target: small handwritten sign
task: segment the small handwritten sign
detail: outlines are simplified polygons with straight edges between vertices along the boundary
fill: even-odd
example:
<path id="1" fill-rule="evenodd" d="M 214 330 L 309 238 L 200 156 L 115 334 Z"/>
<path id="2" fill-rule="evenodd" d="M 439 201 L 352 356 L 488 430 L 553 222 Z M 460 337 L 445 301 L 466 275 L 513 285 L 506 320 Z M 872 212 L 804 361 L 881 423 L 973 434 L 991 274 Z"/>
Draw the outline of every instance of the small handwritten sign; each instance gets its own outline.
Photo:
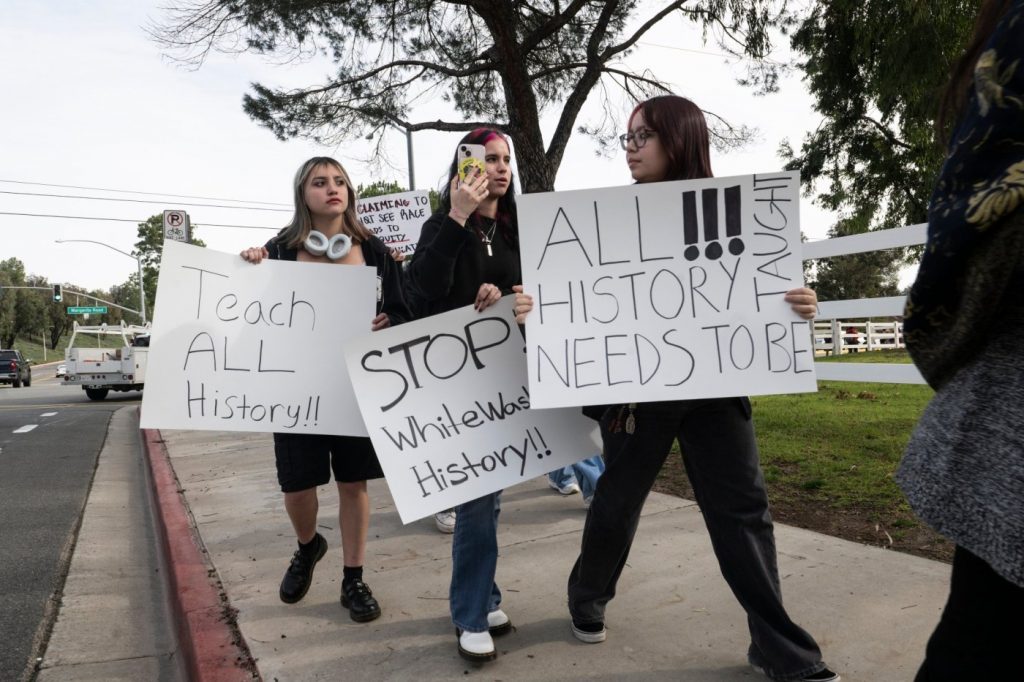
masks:
<path id="1" fill-rule="evenodd" d="M 376 274 L 372 267 L 273 261 L 253 265 L 234 255 L 169 241 L 164 246 L 141 413 L 141 427 L 212 430 L 366 435 L 340 350 L 343 342 L 353 337 L 369 334 L 375 303 Z"/>
<path id="2" fill-rule="evenodd" d="M 408 257 L 414 253 L 423 224 L 431 214 L 428 192 L 423 190 L 405 192 L 358 199 L 357 212 L 362 224 L 389 247 Z"/>
<path id="3" fill-rule="evenodd" d="M 799 179 L 796 173 L 771 174 L 645 184 L 606 189 L 523 195 L 517 202 L 521 229 L 521 252 L 525 290 L 534 296 L 535 309 L 527 319 L 529 383 L 536 407 L 549 407 L 812 391 L 816 390 L 811 333 L 782 297 L 788 290 L 802 285 L 799 220 Z"/>
<path id="4" fill-rule="evenodd" d="M 365 422 L 402 520 L 406 523 L 573 463 L 598 452 L 595 423 L 583 416 L 579 409 L 530 410 L 533 398 L 527 384 L 523 337 L 514 320 L 511 295 L 479 314 L 470 306 L 353 339 L 345 347 L 346 362 Z"/>

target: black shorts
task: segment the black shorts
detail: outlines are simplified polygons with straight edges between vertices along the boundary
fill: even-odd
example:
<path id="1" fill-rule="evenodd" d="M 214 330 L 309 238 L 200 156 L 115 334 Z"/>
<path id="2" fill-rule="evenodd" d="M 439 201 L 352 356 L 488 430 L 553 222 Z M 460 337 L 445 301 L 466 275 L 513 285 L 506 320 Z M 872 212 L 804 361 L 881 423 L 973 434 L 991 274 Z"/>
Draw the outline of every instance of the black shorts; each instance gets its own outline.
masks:
<path id="1" fill-rule="evenodd" d="M 291 433 L 274 433 L 275 457 L 279 484 L 283 492 L 297 492 L 329 483 L 332 470 L 336 482 L 356 482 L 384 477 L 383 473 L 370 439 L 365 437 Z"/>

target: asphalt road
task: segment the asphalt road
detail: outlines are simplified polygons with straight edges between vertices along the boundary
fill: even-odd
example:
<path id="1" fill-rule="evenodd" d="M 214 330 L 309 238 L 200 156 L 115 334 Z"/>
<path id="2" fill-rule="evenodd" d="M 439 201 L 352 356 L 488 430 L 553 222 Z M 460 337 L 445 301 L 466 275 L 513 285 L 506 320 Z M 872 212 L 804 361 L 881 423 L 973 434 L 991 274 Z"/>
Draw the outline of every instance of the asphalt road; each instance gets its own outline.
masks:
<path id="1" fill-rule="evenodd" d="M 62 589 L 74 539 L 112 413 L 120 407 L 142 401 L 140 392 L 111 393 L 105 401 L 90 401 L 81 389 L 61 386 L 53 375 L 55 365 L 33 367 L 33 385 L 17 389 L 0 385 L 0 680 L 20 680 L 47 634 L 55 611 L 47 605 Z"/>

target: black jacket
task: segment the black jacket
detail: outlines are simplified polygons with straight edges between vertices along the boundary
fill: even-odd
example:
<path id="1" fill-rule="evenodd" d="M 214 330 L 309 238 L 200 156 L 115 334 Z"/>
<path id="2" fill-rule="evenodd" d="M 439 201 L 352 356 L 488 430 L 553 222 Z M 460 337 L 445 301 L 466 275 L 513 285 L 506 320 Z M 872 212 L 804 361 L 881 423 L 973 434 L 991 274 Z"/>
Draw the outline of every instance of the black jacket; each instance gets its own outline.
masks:
<path id="1" fill-rule="evenodd" d="M 405 300 L 403 289 L 403 275 L 401 266 L 393 260 L 387 248 L 377 237 L 371 236 L 368 240 L 361 243 L 362 252 L 366 264 L 376 269 L 379 284 L 377 310 L 388 315 L 391 325 L 396 325 L 412 320 L 412 314 Z M 265 246 L 271 259 L 297 261 L 298 250 L 287 246 L 274 237 Z"/>
<path id="2" fill-rule="evenodd" d="M 424 317 L 472 304 L 481 285 L 487 282 L 498 286 L 504 295 L 511 293 L 511 286 L 520 284 L 522 279 L 518 245 L 510 242 L 499 226 L 494 232 L 490 257 L 475 228 L 477 216 L 471 216 L 465 229 L 441 211 L 437 211 L 424 223 L 415 254 L 406 270 L 406 297 L 416 317 Z"/>

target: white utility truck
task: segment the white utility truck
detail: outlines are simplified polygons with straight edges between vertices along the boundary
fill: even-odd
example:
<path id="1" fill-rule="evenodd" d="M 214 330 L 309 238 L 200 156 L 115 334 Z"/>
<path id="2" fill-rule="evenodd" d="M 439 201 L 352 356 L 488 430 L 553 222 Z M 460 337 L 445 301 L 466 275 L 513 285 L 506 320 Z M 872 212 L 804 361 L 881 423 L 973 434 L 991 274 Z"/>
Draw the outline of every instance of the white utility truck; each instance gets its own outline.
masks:
<path id="1" fill-rule="evenodd" d="M 73 332 L 65 353 L 67 370 L 62 383 L 66 386 L 80 386 L 91 400 L 103 400 L 110 391 L 130 391 L 143 389 L 149 346 L 150 326 L 125 325 L 122 320 L 119 326 L 107 325 L 85 326 L 74 323 Z M 104 337 L 116 337 L 120 344 L 113 348 L 103 341 Z"/>

